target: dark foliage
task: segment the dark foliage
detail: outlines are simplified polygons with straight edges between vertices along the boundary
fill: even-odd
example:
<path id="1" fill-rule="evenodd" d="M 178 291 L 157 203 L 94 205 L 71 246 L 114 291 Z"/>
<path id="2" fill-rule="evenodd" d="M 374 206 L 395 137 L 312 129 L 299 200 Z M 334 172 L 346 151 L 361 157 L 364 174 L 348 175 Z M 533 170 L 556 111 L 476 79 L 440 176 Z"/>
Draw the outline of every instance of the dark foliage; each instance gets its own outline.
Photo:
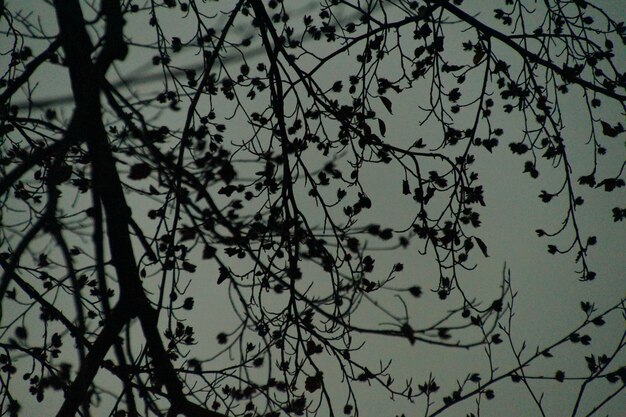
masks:
<path id="1" fill-rule="evenodd" d="M 584 204 L 583 193 L 624 193 L 624 163 L 614 164 L 615 152 L 623 154 L 626 77 L 623 60 L 626 28 L 612 13 L 584 0 L 470 2 L 435 0 L 285 2 L 281 1 L 57 0 L 29 12 L 21 1 L 1 2 L 3 45 L 0 103 L 0 305 L 0 415 L 21 416 L 29 403 L 46 401 L 61 416 L 179 416 L 381 415 L 358 405 L 370 393 L 420 404 L 424 416 L 475 414 L 507 383 L 519 384 L 540 414 L 546 415 L 541 393 L 531 382 L 577 384 L 571 416 L 600 409 L 623 395 L 625 334 L 614 345 L 575 356 L 584 369 L 543 366 L 543 374 L 528 374 L 529 367 L 563 352 L 566 345 L 593 346 L 596 328 L 623 319 L 624 299 L 603 311 L 584 300 L 577 325 L 534 349 L 514 338 L 512 322 L 516 296 L 505 268 L 495 297 L 477 300 L 465 294 L 463 277 L 494 252 L 480 230 L 491 192 L 479 177 L 491 158 L 516 157 L 515 169 L 543 187 L 537 199 L 562 210 L 563 217 L 536 234 L 549 253 L 579 265 L 580 275 L 569 280 L 573 286 L 597 279 L 589 253 L 602 234 L 583 235 L 578 208 Z M 372 352 L 365 342 L 376 337 L 414 349 L 477 349 L 486 353 L 487 373 L 471 372 L 455 386 L 441 386 L 433 375 L 424 381 L 398 380 L 384 352 Z M 434 262 L 438 276 L 417 281 L 397 254 L 409 252 Z M 590 164 L 583 175 L 575 176 L 568 149 L 584 141 Z M 589 126 L 588 136 L 565 128 L 571 103 Z M 433 293 L 433 315 L 415 320 L 411 306 Z M 597 216 L 622 229 L 626 207 L 609 207 Z M 589 407 L 584 391 L 598 381 L 610 385 Z M 393 204 L 404 208 L 403 223 L 384 214 Z M 513 354 L 513 363 L 498 363 L 501 343 Z"/>

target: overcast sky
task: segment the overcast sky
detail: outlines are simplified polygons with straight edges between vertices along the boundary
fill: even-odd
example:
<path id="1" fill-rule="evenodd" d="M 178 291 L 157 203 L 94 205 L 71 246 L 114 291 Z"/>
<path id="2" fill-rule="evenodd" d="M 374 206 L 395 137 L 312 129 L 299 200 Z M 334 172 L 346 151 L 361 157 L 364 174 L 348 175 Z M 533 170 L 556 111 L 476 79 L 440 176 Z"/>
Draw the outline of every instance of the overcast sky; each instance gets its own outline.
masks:
<path id="1" fill-rule="evenodd" d="M 626 196 L 623 189 L 609 194 L 600 190 L 578 189 L 586 202 L 577 212 L 581 235 L 598 235 L 598 244 L 591 249 L 588 259 L 598 278 L 591 282 L 580 282 L 574 254 L 554 256 L 547 252 L 548 241 L 537 237 L 535 229 L 557 230 L 566 212 L 565 200 L 547 206 L 537 197 L 542 190 L 555 190 L 561 177 L 561 168 L 553 169 L 544 163 L 541 177 L 534 182 L 523 172 L 525 159 L 511 154 L 507 144 L 521 138 L 519 114 L 499 115 L 496 119 L 505 129 L 505 136 L 493 153 L 477 153 L 476 169 L 485 188 L 485 206 L 481 212 L 482 226 L 478 231 L 488 247 L 489 258 L 472 255 L 477 269 L 463 274 L 462 286 L 469 298 L 479 298 L 488 303 L 499 295 L 504 265 L 510 273 L 513 290 L 517 292 L 512 323 L 515 348 L 526 342 L 526 356 L 566 335 L 585 319 L 580 307 L 580 301 L 590 301 L 601 311 L 626 297 L 626 235 L 623 223 L 613 223 L 610 209 L 623 205 Z M 487 375 L 489 364 L 482 346 L 471 350 L 449 349 L 417 343 L 412 346 L 407 340 L 364 337 L 365 345 L 359 355 L 375 369 L 379 360 L 392 360 L 392 373 L 398 382 L 410 378 L 422 384 L 432 374 L 445 392 L 449 394 L 470 371 Z M 435 320 L 444 311 L 459 305 L 458 292 L 445 302 L 439 301 L 436 293 L 428 290 L 437 288 L 438 272 L 432 253 L 417 256 L 418 244 L 405 249 L 377 253 L 377 267 L 386 276 L 385 266 L 401 261 L 406 268 L 391 285 L 400 288 L 418 285 L 424 289 L 424 297 L 414 300 L 406 299 L 412 326 L 418 328 Z M 360 219 L 361 224 L 386 222 L 397 230 L 408 227 L 415 213 L 411 199 L 402 195 L 400 170 L 372 165 L 362 171 L 363 184 L 373 201 L 372 210 Z M 189 277 L 189 292 L 199 301 L 189 321 L 195 325 L 199 344 L 194 351 L 197 357 L 210 357 L 216 332 L 235 326 L 224 288 L 217 288 L 205 278 L 212 273 L 205 267 Z M 564 366 L 569 370 L 568 376 L 586 377 L 585 355 L 609 353 L 625 331 L 624 318 L 615 313 L 603 328 L 593 328 L 593 346 L 568 345 L 556 351 L 554 360 L 539 360 L 527 370 L 527 375 L 552 375 Z M 387 128 L 386 141 L 405 145 L 421 137 L 428 138 L 441 134 L 433 124 L 421 125 L 417 108 L 428 92 L 422 85 L 393 96 L 393 115 L 385 115 Z M 566 127 L 562 133 L 575 179 L 592 169 L 591 147 L 586 144 L 590 127 L 579 89 L 574 89 L 561 104 Z M 539 416 L 528 391 L 520 384 L 504 382 L 495 387 L 496 399 L 481 403 L 482 415 Z M 393 401 L 377 386 L 365 387 L 360 392 L 359 405 L 362 416 L 395 415 L 419 416 L 424 414 L 424 400 L 413 404 L 401 399 Z M 552 415 L 571 415 L 580 381 L 560 383 L 531 380 L 530 384 L 538 394 L 544 393 L 543 402 Z M 40 76 L 35 98 L 41 100 L 68 95 L 68 77 L 61 69 L 48 66 L 48 70 Z M 147 65 L 152 55 L 132 48 L 128 60 L 120 66 L 124 72 L 147 80 L 155 71 Z M 352 56 L 342 56 L 318 73 L 319 80 L 346 79 L 354 62 Z M 623 138 L 605 143 L 608 150 L 601 169 L 614 173 L 626 157 Z M 11 10 L 32 7 L 46 25 L 53 25 L 53 8 L 31 0 L 6 2 Z M 500 370 L 508 370 L 516 361 L 507 342 L 495 347 L 494 360 Z M 593 383 L 583 400 L 583 410 L 612 389 L 603 382 Z M 386 322 L 374 307 L 368 306 L 358 313 L 355 322 L 372 325 Z M 183 27 L 184 20 L 173 12 L 164 20 L 183 39 L 193 33 L 194 27 Z M 333 362 L 329 361 L 324 375 L 342 400 L 345 394 Z M 623 394 L 599 415 L 620 416 L 626 402 Z M 43 415 L 46 406 L 20 398 L 27 415 Z M 130 24 L 126 33 L 136 41 L 151 39 L 142 26 Z M 162 124 L 183 127 L 183 113 L 163 113 Z M 475 400 L 471 399 L 444 415 L 459 416 L 475 410 Z M 249 126 L 229 126 L 227 142 L 249 134 Z M 623 17 L 622 2 L 603 2 L 609 13 L 618 18 Z M 190 50 L 177 59 L 191 67 L 200 59 Z M 157 91 L 162 86 L 156 81 L 136 86 L 138 92 Z M 620 123 L 619 106 L 609 104 L 605 113 L 614 116 L 611 122 Z M 381 299 L 396 311 L 403 309 L 402 305 L 390 295 Z M 141 213 L 145 201 L 129 200 L 134 213 Z M 451 38 L 448 48 L 461 48 L 461 39 Z M 567 241 L 573 236 L 570 229 L 556 243 Z M 150 228 L 150 219 L 137 217 L 141 225 Z M 58 107 L 61 114 L 70 117 L 70 107 Z M 239 25 L 236 29 L 243 37 L 249 28 Z M 8 57 L 1 56 L 0 68 L 5 68 Z M 304 187 L 299 201 L 308 201 Z M 493 15 L 488 7 L 479 17 Z M 309 208 L 314 219 L 317 208 L 312 204 Z M 1 49 L 10 48 L 4 36 Z M 6 23 L 3 19 L 0 28 L 6 34 Z M 623 351 L 617 364 L 626 362 Z M 390 63 L 389 73 L 398 70 Z M 239 67 L 234 56 L 231 65 Z M 511 65 L 517 62 L 511 55 Z"/>

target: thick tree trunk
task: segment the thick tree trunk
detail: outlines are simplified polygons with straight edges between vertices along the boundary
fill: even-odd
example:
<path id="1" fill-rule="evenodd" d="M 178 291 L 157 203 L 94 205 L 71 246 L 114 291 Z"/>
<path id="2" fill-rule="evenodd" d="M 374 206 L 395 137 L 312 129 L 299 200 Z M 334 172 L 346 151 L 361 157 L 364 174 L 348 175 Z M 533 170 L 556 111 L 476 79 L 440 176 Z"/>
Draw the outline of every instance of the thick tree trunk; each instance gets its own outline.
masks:
<path id="1" fill-rule="evenodd" d="M 93 187 L 103 206 L 111 259 L 119 284 L 119 298 L 117 304 L 105 320 L 105 324 L 88 354 L 77 376 L 66 393 L 66 399 L 56 417 L 73 417 L 83 401 L 109 349 L 115 342 L 120 331 L 135 317 L 139 318 L 157 377 L 167 389 L 174 414 L 180 413 L 189 416 L 223 417 L 223 415 L 189 402 L 184 395 L 182 383 L 179 379 L 158 332 L 157 313 L 151 306 L 142 286 L 129 232 L 130 213 L 102 119 L 100 96 L 105 74 L 112 61 L 126 56 L 126 47 L 123 43 L 121 14 L 119 2 L 104 0 L 102 9 L 107 18 L 107 30 L 104 47 L 94 63 L 91 58 L 92 44 L 85 29 L 85 24 L 78 0 L 56 0 L 55 4 L 60 30 L 61 43 L 66 56 L 76 106 L 71 124 L 67 134 L 71 142 L 87 144 L 91 160 Z"/>

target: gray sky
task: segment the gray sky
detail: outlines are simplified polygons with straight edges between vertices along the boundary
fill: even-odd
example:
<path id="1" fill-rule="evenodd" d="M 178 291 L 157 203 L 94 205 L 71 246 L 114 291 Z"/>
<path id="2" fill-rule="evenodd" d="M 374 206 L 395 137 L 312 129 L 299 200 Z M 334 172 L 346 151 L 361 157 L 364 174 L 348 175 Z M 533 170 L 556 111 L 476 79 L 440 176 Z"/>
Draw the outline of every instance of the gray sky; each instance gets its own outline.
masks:
<path id="1" fill-rule="evenodd" d="M 542 189 L 553 191 L 558 188 L 562 169 L 539 165 L 542 175 L 535 182 L 522 172 L 525 158 L 510 154 L 508 143 L 521 140 L 520 115 L 495 116 L 493 120 L 505 128 L 505 136 L 493 153 L 477 152 L 475 167 L 485 188 L 486 207 L 481 210 L 482 227 L 477 232 L 488 246 L 489 258 L 482 258 L 478 250 L 470 258 L 477 263 L 476 269 L 463 273 L 461 283 L 468 298 L 479 298 L 488 303 L 499 295 L 504 264 L 510 272 L 512 288 L 516 293 L 512 331 L 515 350 L 526 344 L 523 358 L 565 336 L 585 319 L 580 307 L 580 301 L 591 301 L 600 312 L 626 296 L 626 265 L 624 224 L 612 222 L 611 209 L 624 204 L 624 189 L 611 193 L 583 188 L 577 189 L 586 201 L 577 211 L 581 235 L 598 235 L 598 244 L 590 250 L 588 261 L 598 277 L 594 282 L 579 282 L 575 254 L 552 256 L 547 251 L 547 243 L 563 243 L 573 238 L 571 229 L 553 241 L 537 238 L 535 229 L 555 230 L 560 226 L 566 208 L 564 199 L 547 206 L 537 197 Z M 366 342 L 358 356 L 376 368 L 379 361 L 392 360 L 391 372 L 396 381 L 410 379 L 421 384 L 432 375 L 447 396 L 471 371 L 487 377 L 489 362 L 482 346 L 471 350 L 449 349 L 417 343 L 412 347 L 406 339 L 356 336 Z M 405 268 L 390 285 L 397 288 L 419 285 L 424 289 L 424 297 L 417 299 L 405 298 L 411 325 L 417 329 L 436 320 L 444 312 L 459 305 L 459 292 L 442 304 L 434 291 L 438 278 L 437 264 L 431 252 L 419 257 L 416 250 L 423 245 L 416 240 L 409 248 L 377 253 L 375 278 L 383 280 L 392 263 L 402 262 Z M 213 355 L 215 334 L 236 326 L 225 288 L 214 286 L 215 264 L 200 266 L 197 272 L 183 278 L 190 283 L 188 291 L 196 300 L 196 307 L 187 320 L 196 327 L 197 344 L 191 356 L 206 358 Z M 362 182 L 373 201 L 372 211 L 360 218 L 359 225 L 383 222 L 397 230 L 408 227 L 417 209 L 409 196 L 401 195 L 401 169 L 372 165 L 362 169 Z M 554 352 L 555 360 L 536 360 L 527 370 L 527 375 L 552 375 L 559 369 L 566 369 L 567 376 L 586 377 L 585 355 L 610 353 L 625 331 L 624 319 L 615 313 L 604 327 L 592 329 L 593 344 L 589 347 L 567 344 Z M 423 115 L 417 108 L 429 90 L 424 83 L 395 97 L 392 92 L 393 115 L 386 114 L 382 104 L 377 111 L 385 117 L 387 128 L 386 140 L 400 145 L 410 143 L 419 137 L 436 138 L 442 134 L 434 123 L 419 124 Z M 586 144 L 590 128 L 579 89 L 574 89 L 561 103 L 565 128 L 563 134 L 575 179 L 592 169 L 591 147 Z M 522 385 L 507 381 L 495 386 L 495 400 L 481 402 L 481 415 L 539 416 L 530 393 Z M 362 416 L 394 415 L 421 416 L 425 411 L 425 402 L 420 398 L 413 404 L 401 399 L 393 401 L 377 386 L 358 388 L 359 408 Z M 554 381 L 528 380 L 535 394 L 543 396 L 543 404 L 549 415 L 570 415 L 580 383 L 572 380 L 559 385 Z M 48 70 L 38 78 L 35 97 L 43 100 L 64 95 L 68 92 L 67 75 L 61 69 L 48 66 Z M 611 141 L 605 138 L 607 153 L 599 169 L 605 176 L 613 174 L 626 158 L 623 138 Z M 353 56 L 340 56 L 316 75 L 321 83 L 347 78 L 353 71 Z M 150 61 L 152 52 L 132 48 L 129 57 L 120 67 L 124 73 L 148 77 L 154 72 L 144 64 Z M 195 26 L 182 24 L 181 14 L 162 12 L 168 36 L 188 38 L 195 33 Z M 341 405 L 346 395 L 334 362 L 321 358 L 325 377 Z M 507 340 L 494 348 L 493 357 L 499 373 L 514 367 L 515 359 Z M 357 324 L 373 326 L 388 323 L 374 306 L 365 303 L 353 320 Z M 47 25 L 54 25 L 52 7 L 28 0 L 22 2 L 7 2 L 12 11 L 31 6 Z M 592 401 L 615 388 L 603 382 L 593 382 L 583 398 L 583 411 L 597 402 Z M 235 141 L 250 136 L 250 128 L 235 118 L 228 126 L 226 141 Z M 130 23 L 126 33 L 136 42 L 148 41 L 153 35 L 142 26 Z M 183 113 L 164 112 L 157 123 L 182 128 L 184 121 Z M 405 308 L 392 293 L 380 295 L 378 300 L 400 315 Z M 474 397 L 442 415 L 456 416 L 475 411 L 476 405 Z M 319 208 L 311 204 L 304 187 L 298 198 L 313 220 L 320 219 Z M 618 416 L 626 402 L 622 394 L 598 415 Z M 199 59 L 191 49 L 177 57 L 182 66 L 195 67 Z M 45 407 L 21 397 L 27 415 L 43 415 Z M 610 103 L 605 110 L 612 123 L 624 122 L 618 106 Z M 129 200 L 135 214 L 146 210 L 146 199 Z M 152 92 L 162 88 L 157 82 L 135 86 L 138 92 Z M 620 2 L 604 2 L 610 14 L 620 18 Z M 461 47 L 461 39 L 453 37 L 446 44 L 450 51 Z M 220 103 L 220 110 L 224 116 L 234 109 L 231 103 Z M 138 217 L 140 224 L 147 229 L 155 225 L 149 219 Z M 398 70 L 395 61 L 389 59 L 387 72 L 392 74 Z M 234 33 L 246 36 L 248 28 L 239 25 Z M 488 8 L 478 16 L 490 20 L 493 12 Z M 72 211 L 73 197 L 67 196 L 67 210 Z M 325 162 L 312 155 L 311 162 L 322 166 Z M 71 110 L 64 107 L 59 113 L 69 118 Z M 625 363 L 624 351 L 614 363 Z M 7 57 L 0 58 L 0 68 L 6 67 Z M 227 357 L 215 362 L 215 366 L 229 362 Z M 234 56 L 230 68 L 240 66 Z M 318 47 L 321 54 L 329 53 L 323 45 Z M 6 31 L 6 21 L 1 21 L 0 28 Z M 435 405 L 440 405 L 442 395 L 437 396 Z M 2 49 L 10 47 L 4 37 Z"/>

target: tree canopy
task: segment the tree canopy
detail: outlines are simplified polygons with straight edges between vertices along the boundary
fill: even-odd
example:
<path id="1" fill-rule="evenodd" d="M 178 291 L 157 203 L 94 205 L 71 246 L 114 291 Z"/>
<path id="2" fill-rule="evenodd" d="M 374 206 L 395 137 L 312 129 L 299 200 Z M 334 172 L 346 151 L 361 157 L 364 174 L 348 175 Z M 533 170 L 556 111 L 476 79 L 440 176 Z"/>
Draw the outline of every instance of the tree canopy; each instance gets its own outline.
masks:
<path id="1" fill-rule="evenodd" d="M 397 415 L 407 410 L 418 415 L 480 415 L 501 393 L 512 398 L 518 392 L 532 405 L 519 415 L 553 415 L 543 393 L 563 383 L 571 416 L 600 414 L 619 403 L 626 383 L 623 283 L 611 300 L 576 299 L 568 288 L 608 288 L 606 282 L 623 282 L 625 264 L 619 255 L 606 261 L 601 252 L 623 245 L 626 87 L 626 29 L 616 4 L 581 0 L 471 2 L 460 0 L 332 0 L 308 1 L 56 0 L 48 2 L 1 2 L 2 49 L 0 95 L 0 416 L 30 415 L 38 401 L 61 416 L 170 416 Z M 577 272 L 559 279 L 572 324 L 533 344 L 515 333 L 516 299 L 526 289 L 522 272 L 502 265 L 523 256 L 516 247 L 540 248 L 548 257 L 533 261 L 572 264 Z M 451 377 L 432 373 L 428 366 L 463 352 L 478 352 L 482 364 Z M 419 376 L 392 355 L 395 345 L 418 357 Z M 488 231 L 491 216 L 506 218 L 511 230 Z M 529 325 L 549 333 L 551 316 Z M 515 236 L 519 228 L 532 231 L 532 240 Z M 516 183 L 503 171 L 524 174 Z M 525 214 L 514 220 L 513 203 Z"/>

